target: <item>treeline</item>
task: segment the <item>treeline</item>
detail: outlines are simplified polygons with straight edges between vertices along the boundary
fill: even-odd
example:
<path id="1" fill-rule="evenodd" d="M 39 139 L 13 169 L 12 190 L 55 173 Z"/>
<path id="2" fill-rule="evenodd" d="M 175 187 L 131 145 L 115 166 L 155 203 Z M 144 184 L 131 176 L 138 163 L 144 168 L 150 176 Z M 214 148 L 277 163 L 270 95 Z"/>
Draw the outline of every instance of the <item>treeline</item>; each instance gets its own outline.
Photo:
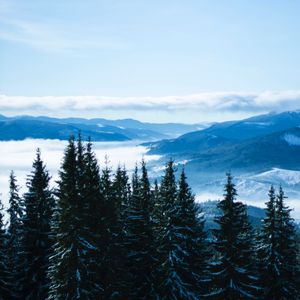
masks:
<path id="1" fill-rule="evenodd" d="M 177 182 L 175 175 L 175 167 L 172 160 L 167 163 L 162 180 L 151 185 L 148 177 L 146 165 L 143 160 L 130 179 L 125 168 L 119 167 L 114 174 L 107 163 L 100 171 L 91 142 L 85 143 L 71 138 L 66 148 L 56 189 L 50 187 L 50 177 L 38 149 L 27 184 L 27 191 L 21 198 L 15 176 L 11 172 L 8 216 L 9 224 L 5 226 L 2 212 L 0 220 L 0 299 L 60 300 L 79 299 L 164 299 L 168 300 L 207 299 L 235 300 L 242 299 L 289 300 L 299 299 L 299 247 L 295 226 L 285 202 L 284 192 L 280 187 L 278 193 L 271 187 L 266 205 L 266 216 L 259 230 L 253 229 L 249 221 L 245 205 L 236 200 L 237 193 L 230 174 L 228 174 L 223 199 L 218 205 L 220 212 L 214 219 L 218 226 L 209 233 L 205 231 L 205 217 L 196 203 L 183 169 Z"/>

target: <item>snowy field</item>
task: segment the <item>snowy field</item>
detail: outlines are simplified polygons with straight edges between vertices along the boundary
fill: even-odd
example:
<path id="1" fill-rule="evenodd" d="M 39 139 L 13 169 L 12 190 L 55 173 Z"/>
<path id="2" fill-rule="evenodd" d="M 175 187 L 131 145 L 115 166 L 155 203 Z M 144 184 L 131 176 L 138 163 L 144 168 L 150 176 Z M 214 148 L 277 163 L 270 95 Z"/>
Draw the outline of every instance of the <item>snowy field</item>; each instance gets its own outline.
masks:
<path id="1" fill-rule="evenodd" d="M 36 150 L 39 147 L 42 153 L 42 157 L 52 177 L 52 184 L 54 184 L 58 177 L 58 171 L 60 167 L 65 147 L 67 143 L 66 141 L 52 140 L 28 139 L 24 141 L 16 141 L 0 142 L 0 191 L 2 201 L 5 207 L 7 206 L 8 192 L 8 182 L 10 171 L 14 170 L 21 188 L 21 192 L 25 191 L 24 187 L 26 187 L 26 176 L 30 173 Z M 100 167 L 104 165 L 106 154 L 108 157 L 109 165 L 115 170 L 119 164 L 126 165 L 127 170 L 132 171 L 136 163 L 141 161 L 143 157 L 146 161 L 159 159 L 159 157 L 154 155 L 150 156 L 145 155 L 147 149 L 142 146 L 137 146 L 137 142 L 98 142 L 94 143 L 94 150 L 100 163 Z"/>

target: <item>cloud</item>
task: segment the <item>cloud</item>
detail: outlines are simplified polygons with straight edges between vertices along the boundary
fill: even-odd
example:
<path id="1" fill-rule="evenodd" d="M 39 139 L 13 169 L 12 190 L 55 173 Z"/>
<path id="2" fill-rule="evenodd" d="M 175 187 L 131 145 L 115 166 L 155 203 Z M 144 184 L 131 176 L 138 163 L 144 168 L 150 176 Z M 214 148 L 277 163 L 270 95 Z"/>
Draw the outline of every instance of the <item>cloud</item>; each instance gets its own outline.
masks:
<path id="1" fill-rule="evenodd" d="M 212 113 L 218 113 L 227 112 L 232 113 L 236 112 L 241 113 L 261 113 L 271 111 L 276 111 L 295 110 L 300 109 L 300 91 L 289 91 L 275 92 L 268 91 L 260 93 L 250 93 L 220 92 L 202 93 L 183 96 L 147 97 L 125 97 L 81 96 L 53 96 L 33 97 L 0 95 L 0 111 L 7 113 L 13 114 L 28 113 L 35 114 L 45 113 L 53 115 L 80 115 L 84 116 L 93 115 L 94 112 L 99 112 L 111 110 L 116 111 L 139 111 L 143 112 L 150 111 L 164 111 L 168 112 L 183 111 L 193 111 Z"/>
<path id="2" fill-rule="evenodd" d="M 42 158 L 45 162 L 48 169 L 52 177 L 51 184 L 53 186 L 58 178 L 58 172 L 63 157 L 64 149 L 67 141 L 33 139 L 28 139 L 23 141 L 0 141 L 0 191 L 1 199 L 7 208 L 8 202 L 8 193 L 9 189 L 8 180 L 11 170 L 13 170 L 17 176 L 19 185 L 22 187 L 21 192 L 25 192 L 26 188 L 26 179 L 31 170 L 33 161 L 35 157 L 35 152 L 38 147 L 41 149 L 42 154 Z M 119 143 L 117 142 L 94 142 L 94 150 L 99 161 L 100 167 L 104 165 L 106 154 L 108 157 L 110 166 L 115 170 L 119 164 L 122 165 L 126 165 L 126 167 L 130 172 L 134 169 L 136 162 L 140 162 L 143 158 L 147 161 L 155 160 L 159 158 L 157 155 L 146 155 L 146 148 L 142 146 L 136 146 L 136 144 L 132 142 Z"/>

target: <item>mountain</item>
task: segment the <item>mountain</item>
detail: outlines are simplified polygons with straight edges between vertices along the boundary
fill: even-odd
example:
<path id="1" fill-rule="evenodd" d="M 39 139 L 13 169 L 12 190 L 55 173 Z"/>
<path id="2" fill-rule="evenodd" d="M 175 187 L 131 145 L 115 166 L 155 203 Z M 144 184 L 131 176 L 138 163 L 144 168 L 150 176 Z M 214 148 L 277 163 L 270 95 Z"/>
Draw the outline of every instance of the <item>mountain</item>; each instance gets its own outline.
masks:
<path id="1" fill-rule="evenodd" d="M 222 195 L 225 177 L 225 173 L 229 171 L 234 175 L 238 192 L 242 200 L 254 203 L 261 203 L 266 201 L 269 188 L 272 183 L 277 187 L 282 185 L 293 207 L 300 209 L 300 111 L 275 114 L 269 114 L 246 119 L 246 120 L 227 122 L 213 125 L 206 129 L 185 134 L 177 138 L 148 143 L 149 154 L 160 154 L 160 162 L 173 158 L 179 170 L 184 165 L 191 186 L 200 199 L 218 199 L 217 195 Z M 159 176 L 161 171 L 153 167 L 152 171 L 155 176 Z M 297 219 L 300 216 L 298 212 Z"/>
<path id="2" fill-rule="evenodd" d="M 64 140 L 69 138 L 70 134 L 76 134 L 80 131 L 84 139 L 89 136 L 95 141 L 115 141 L 138 140 L 145 141 L 162 139 L 168 137 L 174 137 L 192 130 L 199 129 L 206 125 L 192 125 L 172 123 L 167 124 L 144 123 L 130 119 L 118 120 L 94 119 L 72 118 L 66 118 L 62 119 L 58 118 L 25 116 L 19 116 L 10 118 L 0 115 L 0 126 L 1 140 L 21 140 L 27 138 L 59 139 Z"/>
<path id="3" fill-rule="evenodd" d="M 179 136 L 188 132 L 198 130 L 202 130 L 208 126 L 205 124 L 192 124 L 170 123 L 154 123 L 142 122 L 132 119 L 109 120 L 102 118 L 87 119 L 77 118 L 68 118 L 64 119 L 51 119 L 53 120 L 67 123 L 78 124 L 82 124 L 104 126 L 112 126 L 117 127 L 123 129 L 127 129 L 143 131 L 155 133 L 159 133 L 161 136 L 168 137 L 174 137 Z M 40 119 L 45 119 L 45 117 L 40 117 Z"/>
<path id="4" fill-rule="evenodd" d="M 218 123 L 200 131 L 191 132 L 183 135 L 175 139 L 162 140 L 160 142 L 147 144 L 151 147 L 150 153 L 161 154 L 170 154 L 179 153 L 183 154 L 209 150 L 213 148 L 225 145 L 234 144 L 251 139 L 265 136 L 274 133 L 286 130 L 291 128 L 300 126 L 300 111 L 285 112 L 278 114 L 272 113 L 253 117 L 238 121 L 234 121 Z"/>
<path id="5" fill-rule="evenodd" d="M 77 135 L 80 130 L 83 139 L 87 139 L 89 136 L 94 141 L 126 141 L 130 139 L 126 136 L 119 133 L 113 132 L 95 131 L 88 128 L 81 128 L 71 125 L 65 125 L 48 122 L 28 120 L 10 120 L 6 121 L 0 121 L 0 140 L 23 140 L 27 138 L 54 139 L 65 140 L 69 139 L 70 135 Z"/>
<path id="6" fill-rule="evenodd" d="M 192 181 L 199 181 L 199 176 L 194 177 L 195 174 L 206 174 L 204 180 L 210 180 L 214 179 L 215 174 L 223 174 L 230 171 L 237 175 L 245 173 L 257 174 L 275 168 L 294 170 L 300 170 L 300 128 L 296 127 L 283 131 L 270 134 L 265 136 L 237 142 L 218 137 L 210 139 L 207 135 L 202 134 L 199 143 L 193 142 L 182 141 L 180 137 L 175 143 L 177 147 L 172 146 L 172 152 L 165 152 L 161 159 L 165 160 L 171 157 L 180 163 L 182 161 Z M 178 145 L 184 147 L 178 151 Z M 150 153 L 156 153 L 153 149 Z"/>
<path id="7" fill-rule="evenodd" d="M 300 126 L 300 111 L 287 111 L 279 114 L 275 113 L 271 113 L 257 116 L 238 121 L 219 123 L 207 128 L 206 133 L 217 136 L 237 140 L 244 140 L 265 135 L 295 127 Z"/>
<path id="8" fill-rule="evenodd" d="M 271 114 L 259 116 L 236 122 L 227 122 L 214 125 L 201 131 L 191 132 L 174 139 L 157 142 L 149 143 L 149 154 L 159 154 L 165 157 L 172 157 L 176 160 L 184 160 L 188 161 L 186 166 L 194 171 L 219 172 L 225 172 L 229 170 L 239 173 L 252 172 L 256 173 L 260 172 L 267 171 L 273 168 L 296 170 L 300 170 L 300 112 L 287 112 L 279 114 Z"/>

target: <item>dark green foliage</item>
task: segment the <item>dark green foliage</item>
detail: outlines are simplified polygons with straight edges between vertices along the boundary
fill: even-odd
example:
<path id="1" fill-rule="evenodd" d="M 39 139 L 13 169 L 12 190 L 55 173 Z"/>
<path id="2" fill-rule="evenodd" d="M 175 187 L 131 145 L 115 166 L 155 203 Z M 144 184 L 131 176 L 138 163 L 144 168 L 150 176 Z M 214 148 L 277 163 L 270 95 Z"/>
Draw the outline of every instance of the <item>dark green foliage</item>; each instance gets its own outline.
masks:
<path id="1" fill-rule="evenodd" d="M 0 200 L 0 300 L 6 300 L 10 298 L 10 293 L 11 293 L 10 289 L 11 279 L 10 277 L 11 275 L 9 271 L 8 264 L 8 260 L 6 248 L 7 241 L 7 237 L 6 232 L 4 227 L 3 214 L 3 206 Z"/>
<path id="2" fill-rule="evenodd" d="M 151 219 L 151 206 L 152 200 L 149 181 L 145 163 L 143 160 L 142 165 L 142 176 L 139 178 L 137 167 L 135 170 L 132 181 L 132 191 L 127 211 L 126 226 L 126 241 L 128 268 L 129 268 L 131 281 L 130 284 L 130 299 L 156 299 L 156 293 L 154 283 L 154 268 L 156 265 L 156 251 L 154 241 L 153 223 Z"/>
<path id="3" fill-rule="evenodd" d="M 290 300 L 299 299 L 299 287 L 297 281 L 300 275 L 299 270 L 299 262 L 297 256 L 298 250 L 295 227 L 293 220 L 290 216 L 290 209 L 284 205 L 285 196 L 281 186 L 277 197 L 272 186 L 269 193 L 269 201 L 267 202 L 266 217 L 263 222 L 263 226 L 260 237 L 259 262 L 259 274 L 261 279 L 262 293 L 262 298 L 267 300 Z"/>
<path id="4" fill-rule="evenodd" d="M 54 203 L 52 193 L 49 187 L 50 177 L 41 158 L 40 150 L 38 148 L 36 158 L 33 163 L 31 175 L 28 178 L 27 185 L 28 191 L 24 195 L 25 214 L 23 218 L 23 232 L 22 244 L 23 250 L 21 254 L 24 274 L 23 278 L 22 299 L 46 299 L 48 294 L 49 284 L 47 276 L 47 272 L 49 265 L 49 257 L 52 252 L 53 241 L 50 234 L 52 213 L 53 213 Z"/>
<path id="5" fill-rule="evenodd" d="M 86 222 L 84 227 L 86 236 L 85 241 L 89 249 L 89 250 L 86 254 L 87 267 L 89 272 L 89 280 L 96 283 L 96 287 L 93 292 L 93 296 L 96 299 L 100 299 L 104 294 L 104 275 L 106 271 L 103 267 L 103 259 L 106 253 L 107 237 L 107 231 L 104 220 L 105 216 L 104 213 L 105 211 L 104 198 L 100 190 L 100 174 L 97 160 L 92 150 L 92 143 L 89 141 L 87 145 L 86 150 L 83 156 L 83 169 L 82 190 L 82 200 L 89 204 L 86 207 Z"/>
<path id="6" fill-rule="evenodd" d="M 205 241 L 204 224 L 202 218 L 198 219 L 198 211 L 189 187 L 187 184 L 184 172 L 182 172 L 178 189 L 175 180 L 175 171 L 173 161 L 169 161 L 166 167 L 165 173 L 160 187 L 159 200 L 157 204 L 156 209 L 160 210 L 158 216 L 159 223 L 158 240 L 158 246 L 160 265 L 158 269 L 159 291 L 159 295 L 160 299 L 199 299 L 200 295 L 204 293 L 203 287 L 203 283 L 205 271 L 205 262 L 207 257 Z"/>
<path id="7" fill-rule="evenodd" d="M 21 241 L 23 227 L 22 222 L 24 211 L 24 204 L 22 200 L 19 196 L 19 189 L 16 178 L 13 171 L 12 171 L 10 175 L 9 182 L 9 207 L 7 211 L 9 216 L 8 237 L 6 249 L 7 249 L 8 267 L 10 271 L 10 294 L 11 298 L 18 299 L 21 297 L 21 292 L 22 266 L 21 254 L 22 246 Z"/>
<path id="8" fill-rule="evenodd" d="M 126 266 L 127 264 L 126 243 L 125 239 L 126 235 L 125 228 L 125 222 L 127 215 L 127 211 L 130 195 L 130 187 L 129 180 L 126 169 L 119 166 L 111 183 L 111 187 L 109 191 L 108 199 L 111 203 L 108 203 L 108 230 L 110 234 L 110 239 L 108 247 L 108 251 L 106 259 L 108 263 L 108 282 L 106 290 L 106 297 L 113 299 L 121 299 L 128 298 L 128 291 L 130 283 Z M 106 170 L 104 170 L 103 177 L 108 173 L 108 169 L 106 165 Z M 115 278 L 119 278 L 116 282 Z"/>
<path id="9" fill-rule="evenodd" d="M 214 246 L 216 251 L 215 259 L 211 264 L 211 277 L 213 285 L 212 291 L 210 295 L 212 299 L 224 299 L 228 300 L 243 299 L 253 299 L 257 292 L 254 283 L 253 272 L 253 259 L 252 230 L 247 217 L 246 206 L 236 200 L 237 193 L 230 174 L 228 174 L 225 189 L 224 200 L 220 201 L 218 206 L 221 211 L 221 215 L 216 217 L 215 221 L 220 227 L 213 230 L 215 238 Z"/>
<path id="10" fill-rule="evenodd" d="M 207 285 L 208 279 L 207 266 L 207 262 L 210 256 L 209 252 L 209 245 L 207 239 L 207 235 L 204 229 L 205 223 L 204 215 L 197 204 L 195 203 L 195 199 L 187 182 L 187 179 L 184 170 L 183 170 L 180 177 L 178 196 L 178 209 L 177 213 L 180 227 L 178 231 L 179 244 L 182 248 L 185 247 L 184 252 L 187 253 L 186 260 L 189 268 L 185 270 L 187 282 L 194 294 L 201 298 L 201 296 L 207 293 Z"/>
<path id="11" fill-rule="evenodd" d="M 86 254 L 93 249 L 93 245 L 90 245 L 86 239 L 86 234 L 87 230 L 86 223 L 88 219 L 87 212 L 87 205 L 83 195 L 83 164 L 82 166 L 83 153 L 81 141 L 79 140 L 77 149 L 73 138 L 71 138 L 65 152 L 64 158 L 60 174 L 60 179 L 58 183 L 58 203 L 55 230 L 57 234 L 54 254 L 51 259 L 52 264 L 49 273 L 49 277 L 51 281 L 49 299 L 94 299 L 93 295 L 94 291 L 99 289 L 98 283 L 93 281 L 89 273 L 87 258 Z"/>

